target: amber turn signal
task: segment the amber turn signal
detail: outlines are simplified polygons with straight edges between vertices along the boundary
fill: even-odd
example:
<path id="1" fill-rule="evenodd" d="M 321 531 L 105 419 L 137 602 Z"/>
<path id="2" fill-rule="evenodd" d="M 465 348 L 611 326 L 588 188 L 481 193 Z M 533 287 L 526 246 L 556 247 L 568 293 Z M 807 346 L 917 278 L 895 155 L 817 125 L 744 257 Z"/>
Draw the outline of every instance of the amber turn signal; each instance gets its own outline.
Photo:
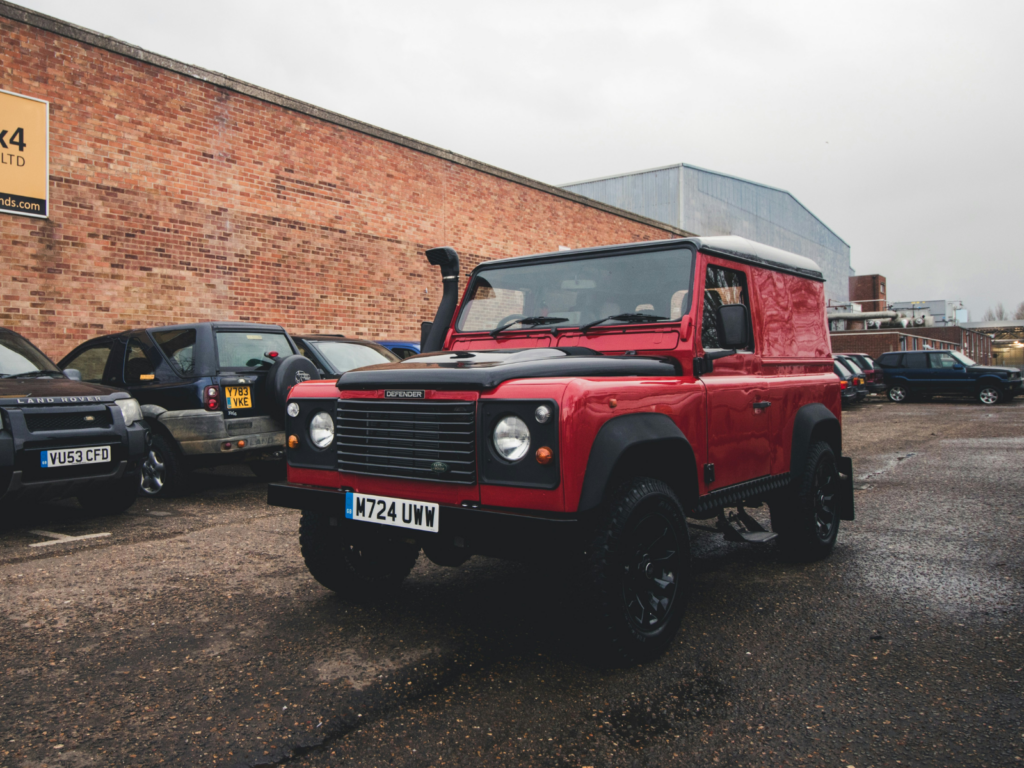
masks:
<path id="1" fill-rule="evenodd" d="M 537 462 L 542 465 L 547 465 L 553 460 L 553 453 L 551 449 L 545 446 L 537 449 L 535 456 Z"/>
<path id="2" fill-rule="evenodd" d="M 612 397 L 609 401 L 609 407 L 613 408 L 617 407 L 617 399 L 613 398 Z"/>
<path id="3" fill-rule="evenodd" d="M 296 449 L 299 445 L 299 438 L 295 435 L 289 435 L 287 443 L 289 448 Z"/>
<path id="4" fill-rule="evenodd" d="M 238 448 L 244 448 L 246 444 L 246 440 L 238 440 L 237 443 Z"/>

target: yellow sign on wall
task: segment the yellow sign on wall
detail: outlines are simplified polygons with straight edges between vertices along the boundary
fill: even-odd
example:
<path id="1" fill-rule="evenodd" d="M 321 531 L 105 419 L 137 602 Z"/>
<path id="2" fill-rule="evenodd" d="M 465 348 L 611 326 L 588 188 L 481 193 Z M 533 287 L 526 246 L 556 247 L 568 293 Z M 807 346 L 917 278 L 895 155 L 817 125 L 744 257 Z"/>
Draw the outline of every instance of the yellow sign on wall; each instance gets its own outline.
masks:
<path id="1" fill-rule="evenodd" d="M 0 90 L 0 212 L 45 218 L 48 214 L 49 173 L 48 168 L 48 102 Z"/>

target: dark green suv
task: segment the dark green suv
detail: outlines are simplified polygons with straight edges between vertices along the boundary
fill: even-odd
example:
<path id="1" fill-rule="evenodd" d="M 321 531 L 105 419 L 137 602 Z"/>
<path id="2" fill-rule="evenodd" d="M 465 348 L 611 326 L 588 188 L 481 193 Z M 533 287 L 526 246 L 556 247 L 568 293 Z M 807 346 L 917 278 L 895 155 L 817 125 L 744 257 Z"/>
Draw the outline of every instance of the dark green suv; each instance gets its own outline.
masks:
<path id="1" fill-rule="evenodd" d="M 894 402 L 903 402 L 912 397 L 925 397 L 936 394 L 953 395 L 964 395 L 976 398 L 985 405 L 991 405 L 1012 399 L 1021 389 L 1021 371 L 1015 368 L 978 365 L 975 361 L 956 351 L 884 352 L 876 361 L 882 368 L 889 399 Z"/>

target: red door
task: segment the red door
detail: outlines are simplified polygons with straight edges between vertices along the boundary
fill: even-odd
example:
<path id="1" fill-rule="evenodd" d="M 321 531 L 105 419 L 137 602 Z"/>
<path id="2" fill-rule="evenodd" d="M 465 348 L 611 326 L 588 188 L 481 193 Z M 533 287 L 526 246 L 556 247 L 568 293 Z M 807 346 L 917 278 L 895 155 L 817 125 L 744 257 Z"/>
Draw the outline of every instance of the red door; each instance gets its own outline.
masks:
<path id="1" fill-rule="evenodd" d="M 707 486 L 707 490 L 716 490 L 770 474 L 770 419 L 768 411 L 768 386 L 762 374 L 760 355 L 752 327 L 749 347 L 735 354 L 715 360 L 713 371 L 702 376 L 707 392 L 708 414 L 708 462 L 714 465 L 714 482 Z M 742 303 L 751 311 L 756 311 L 756 306 L 752 306 L 747 286 L 748 274 L 744 266 L 707 257 L 703 276 L 701 346 L 705 352 L 719 348 L 715 320 L 715 309 L 721 305 Z"/>

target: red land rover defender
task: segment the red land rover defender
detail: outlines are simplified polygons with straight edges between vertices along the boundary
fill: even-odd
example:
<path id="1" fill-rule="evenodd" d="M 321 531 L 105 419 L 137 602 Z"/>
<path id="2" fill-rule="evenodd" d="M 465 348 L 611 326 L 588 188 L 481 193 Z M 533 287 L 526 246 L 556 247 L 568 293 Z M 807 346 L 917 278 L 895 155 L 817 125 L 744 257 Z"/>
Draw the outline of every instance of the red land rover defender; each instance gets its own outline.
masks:
<path id="1" fill-rule="evenodd" d="M 338 380 L 311 381 L 294 386 L 287 405 L 288 482 L 269 485 L 269 503 L 301 510 L 301 550 L 310 572 L 322 585 L 343 595 L 366 597 L 397 586 L 411 570 L 421 548 L 438 565 L 458 566 L 473 554 L 578 563 L 589 592 L 594 647 L 610 661 L 629 664 L 663 652 L 677 630 L 685 608 L 690 570 L 688 519 L 713 520 L 728 540 L 763 542 L 776 538 L 792 557 L 813 560 L 830 555 L 841 519 L 853 520 L 852 462 L 841 455 L 840 383 L 833 371 L 821 273 L 814 261 L 734 236 L 646 242 L 484 262 L 473 271 L 461 304 L 457 301 L 458 256 L 450 247 L 428 250 L 427 259 L 442 270 L 444 293 L 433 324 L 424 324 L 423 355 L 344 373 Z M 744 509 L 768 503 L 772 531 L 768 532 Z"/>

